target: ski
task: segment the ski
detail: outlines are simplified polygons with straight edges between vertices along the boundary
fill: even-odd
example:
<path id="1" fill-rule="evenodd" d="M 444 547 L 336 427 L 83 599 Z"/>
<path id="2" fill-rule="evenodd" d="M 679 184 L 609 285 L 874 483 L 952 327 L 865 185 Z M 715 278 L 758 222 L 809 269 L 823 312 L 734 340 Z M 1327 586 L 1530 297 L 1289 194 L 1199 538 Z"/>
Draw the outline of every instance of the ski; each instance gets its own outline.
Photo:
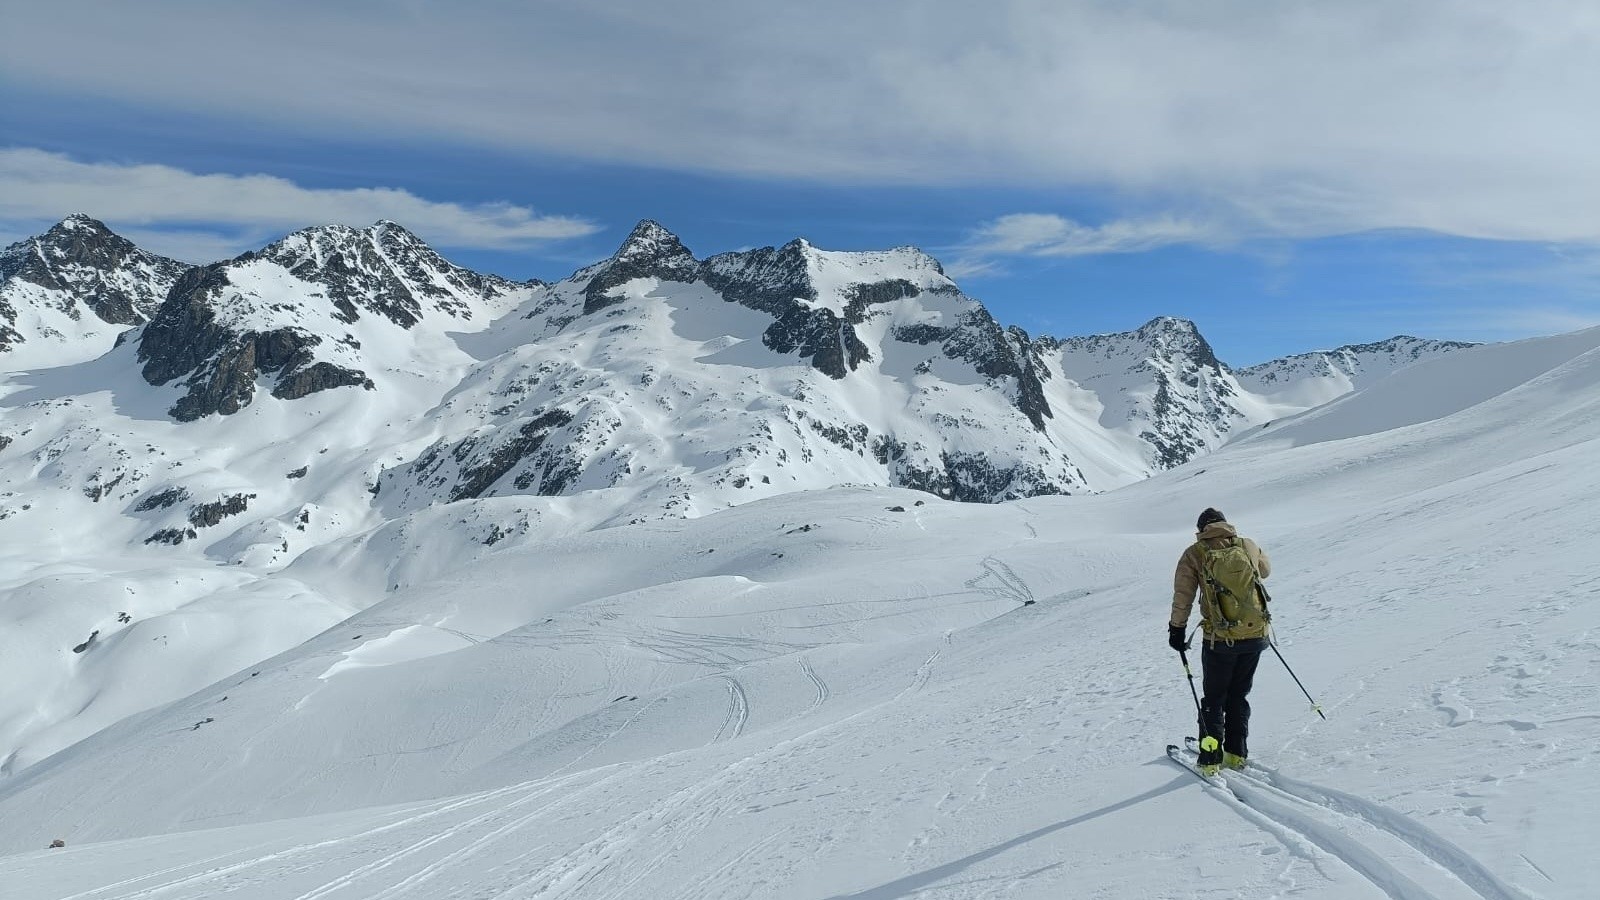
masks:
<path id="1" fill-rule="evenodd" d="M 1184 749 L 1177 744 L 1169 744 L 1166 748 L 1167 755 L 1174 763 L 1209 785 L 1215 787 L 1221 787 L 1225 789 L 1225 783 L 1220 775 L 1208 776 L 1202 773 L 1189 759 L 1184 756 Z"/>

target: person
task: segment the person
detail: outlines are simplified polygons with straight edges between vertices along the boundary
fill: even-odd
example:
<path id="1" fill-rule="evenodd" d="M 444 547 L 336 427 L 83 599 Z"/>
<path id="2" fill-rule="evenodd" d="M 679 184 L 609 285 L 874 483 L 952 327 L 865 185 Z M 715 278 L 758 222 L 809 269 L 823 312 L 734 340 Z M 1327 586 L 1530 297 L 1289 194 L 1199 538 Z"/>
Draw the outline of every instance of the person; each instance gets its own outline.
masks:
<path id="1" fill-rule="evenodd" d="M 1201 605 L 1203 692 L 1199 714 L 1200 751 L 1198 764 L 1205 775 L 1215 774 L 1220 767 L 1243 768 L 1246 763 L 1250 710 L 1248 696 L 1261 655 L 1269 646 L 1266 628 L 1270 622 L 1264 590 L 1258 584 L 1271 573 L 1269 556 L 1251 539 L 1241 536 L 1220 511 L 1209 507 L 1198 516 L 1196 541 L 1183 552 L 1176 567 L 1169 628 L 1169 645 L 1181 653 L 1190 647 L 1185 634 L 1196 596 Z M 1250 595 L 1243 605 L 1222 602 L 1240 594 Z M 1231 560 L 1235 574 L 1227 573 Z M 1236 586 L 1231 595 L 1226 585 Z M 1233 611 L 1230 620 L 1224 610 Z"/>

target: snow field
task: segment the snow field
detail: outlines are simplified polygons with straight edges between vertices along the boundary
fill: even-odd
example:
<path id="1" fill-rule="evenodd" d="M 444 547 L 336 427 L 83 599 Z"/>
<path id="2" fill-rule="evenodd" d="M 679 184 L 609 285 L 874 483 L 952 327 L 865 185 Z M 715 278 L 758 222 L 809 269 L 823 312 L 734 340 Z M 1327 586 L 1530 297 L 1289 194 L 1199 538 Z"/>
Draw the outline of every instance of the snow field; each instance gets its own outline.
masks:
<path id="1" fill-rule="evenodd" d="M 1433 392 L 1469 385 L 1475 398 L 1422 397 L 1447 415 L 1380 432 L 1309 416 L 1188 466 L 1109 494 L 969 507 L 896 490 L 846 489 L 779 496 L 695 520 L 613 528 L 491 549 L 413 583 L 308 642 L 177 702 L 124 721 L 23 772 L 0 791 L 0 878 L 36 898 L 535 898 L 1246 896 L 1435 898 L 1586 897 L 1596 879 L 1589 822 L 1597 797 L 1594 610 L 1600 590 L 1587 559 L 1600 533 L 1590 513 L 1600 493 L 1600 331 L 1511 347 L 1546 360 L 1495 385 L 1432 377 Z M 1263 660 L 1254 699 L 1253 755 L 1265 768 L 1229 779 L 1225 795 L 1171 766 L 1160 747 L 1192 729 L 1193 703 L 1164 637 L 1172 566 L 1203 506 L 1216 505 L 1272 553 L 1281 650 L 1330 716 L 1321 722 L 1273 657 Z M 290 567 L 296 578 L 333 569 L 331 552 Z M 428 541 L 391 532 L 373 557 Z M 1404 403 L 1378 383 L 1363 402 Z M 34 850 L 63 836 L 67 851 Z"/>

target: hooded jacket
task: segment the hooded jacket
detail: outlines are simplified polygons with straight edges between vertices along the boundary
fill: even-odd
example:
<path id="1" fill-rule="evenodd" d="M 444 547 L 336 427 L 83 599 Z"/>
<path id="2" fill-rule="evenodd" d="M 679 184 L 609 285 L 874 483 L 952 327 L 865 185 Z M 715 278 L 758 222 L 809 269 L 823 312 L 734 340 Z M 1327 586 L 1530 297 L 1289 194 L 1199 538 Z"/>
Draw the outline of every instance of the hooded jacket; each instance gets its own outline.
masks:
<path id="1" fill-rule="evenodd" d="M 1212 549 L 1222 547 L 1226 540 L 1239 536 L 1234 526 L 1224 521 L 1217 521 L 1197 533 L 1197 542 L 1187 547 L 1176 566 L 1170 626 L 1185 629 L 1202 583 L 1202 544 Z M 1269 556 L 1250 538 L 1240 539 L 1260 578 L 1265 580 L 1271 572 Z M 1203 623 L 1208 633 L 1210 623 Z"/>

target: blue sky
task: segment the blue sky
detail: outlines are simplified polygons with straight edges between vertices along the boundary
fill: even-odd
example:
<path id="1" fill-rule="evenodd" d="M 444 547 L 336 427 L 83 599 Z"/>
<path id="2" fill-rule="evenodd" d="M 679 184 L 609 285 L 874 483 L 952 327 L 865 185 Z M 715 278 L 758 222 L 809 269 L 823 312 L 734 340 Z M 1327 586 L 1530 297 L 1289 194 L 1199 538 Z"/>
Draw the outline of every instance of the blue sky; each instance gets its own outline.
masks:
<path id="1" fill-rule="evenodd" d="M 1018 0 L 980 4 L 926 0 L 794 5 L 696 0 L 675 3 L 457 2 L 100 3 L 0 1 L 15 41 L 0 58 L 0 241 L 20 239 L 75 211 L 91 213 L 148 248 L 198 262 L 233 255 L 305 225 L 394 218 L 461 264 L 514 277 L 559 278 L 610 253 L 639 218 L 660 220 L 701 256 L 804 237 L 827 249 L 924 248 L 1004 323 L 1061 336 L 1133 329 L 1158 314 L 1193 318 L 1224 360 L 1234 365 L 1399 334 L 1500 341 L 1600 324 L 1600 124 L 1589 108 L 1600 77 L 1600 12 L 1568 0 L 1310 3 Z"/>

